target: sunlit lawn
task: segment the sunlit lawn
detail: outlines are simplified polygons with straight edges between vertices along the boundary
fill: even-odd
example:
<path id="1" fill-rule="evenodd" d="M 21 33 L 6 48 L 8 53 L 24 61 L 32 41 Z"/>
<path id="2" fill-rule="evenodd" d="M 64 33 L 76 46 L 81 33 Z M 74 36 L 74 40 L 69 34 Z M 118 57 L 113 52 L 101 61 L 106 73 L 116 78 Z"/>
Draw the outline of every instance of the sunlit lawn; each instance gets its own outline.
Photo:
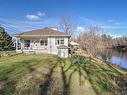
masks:
<path id="1" fill-rule="evenodd" d="M 114 89 L 118 88 L 114 81 L 114 78 L 121 76 L 122 76 L 127 72 L 122 70 L 121 70 L 100 62 L 96 60 L 91 59 L 84 57 L 78 56 L 74 56 L 70 58 L 66 59 L 62 59 L 57 57 L 57 56 L 45 54 L 14 54 L 9 56 L 0 58 L 0 87 L 1 93 L 4 93 L 4 95 L 113 95 L 114 91 Z M 78 64 L 75 60 L 80 60 L 80 62 L 78 62 L 83 64 Z"/>
<path id="2" fill-rule="evenodd" d="M 21 93 L 23 95 L 31 95 L 28 93 L 32 93 L 32 95 L 35 95 L 36 91 L 36 86 L 38 86 L 38 84 L 36 84 L 44 79 L 44 73 L 48 72 L 48 68 L 50 64 L 51 64 L 56 61 L 52 55 L 47 55 L 37 54 L 39 55 L 34 54 L 30 55 L 22 54 L 18 54 L 13 56 L 13 55 L 8 57 L 4 57 L 0 58 L 0 86 L 2 90 L 5 94 L 6 95 L 13 95 L 15 93 L 19 95 Z"/>

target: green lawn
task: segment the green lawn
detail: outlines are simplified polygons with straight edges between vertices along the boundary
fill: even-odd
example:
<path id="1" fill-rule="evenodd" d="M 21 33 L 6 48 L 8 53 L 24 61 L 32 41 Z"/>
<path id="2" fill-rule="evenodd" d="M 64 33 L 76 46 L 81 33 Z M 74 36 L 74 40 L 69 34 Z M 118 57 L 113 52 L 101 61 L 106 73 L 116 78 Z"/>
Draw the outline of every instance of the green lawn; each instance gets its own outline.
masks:
<path id="1" fill-rule="evenodd" d="M 27 54 L 29 55 L 23 54 L 13 54 L 6 57 L 0 57 L 0 92 L 4 93 L 4 95 L 114 95 L 120 93 L 120 88 L 116 81 L 117 81 L 117 78 L 126 76 L 127 71 L 114 67 L 109 64 L 103 63 L 102 61 L 88 58 L 81 56 L 72 56 L 71 58 L 65 59 L 58 58 L 57 56 L 45 54 Z M 83 64 L 75 64 L 73 63 L 78 63 L 76 62 L 81 63 Z M 80 60 L 79 62 L 76 60 Z"/>
<path id="2" fill-rule="evenodd" d="M 53 63 L 54 62 L 56 62 L 54 57 L 50 55 L 38 55 L 34 54 L 30 55 L 21 54 L 12 56 L 14 55 L 8 57 L 4 57 L 0 58 L 0 87 L 5 94 L 6 95 L 10 95 L 17 94 L 21 93 L 21 95 L 30 95 L 32 93 L 31 95 L 35 95 L 37 94 L 34 94 L 36 89 L 36 85 L 37 86 L 39 85 L 35 83 L 40 83 L 38 82 L 43 81 L 46 71 L 48 72 L 49 65 Z"/>

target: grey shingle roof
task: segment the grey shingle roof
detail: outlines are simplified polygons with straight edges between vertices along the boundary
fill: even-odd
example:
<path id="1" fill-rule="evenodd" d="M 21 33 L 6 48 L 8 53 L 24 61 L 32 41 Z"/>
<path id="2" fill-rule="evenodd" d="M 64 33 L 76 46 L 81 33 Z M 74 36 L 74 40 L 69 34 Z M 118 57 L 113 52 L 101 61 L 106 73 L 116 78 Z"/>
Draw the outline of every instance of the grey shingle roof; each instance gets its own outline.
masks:
<path id="1" fill-rule="evenodd" d="M 29 37 L 27 38 L 31 37 L 29 38 L 33 37 L 37 37 L 41 36 L 39 37 L 44 36 L 65 36 L 70 37 L 70 35 L 66 34 L 63 32 L 58 31 L 48 28 L 44 28 L 42 29 L 34 30 L 26 32 L 20 33 L 21 34 L 16 34 L 16 36 L 22 37 L 26 37 L 24 38 Z"/>

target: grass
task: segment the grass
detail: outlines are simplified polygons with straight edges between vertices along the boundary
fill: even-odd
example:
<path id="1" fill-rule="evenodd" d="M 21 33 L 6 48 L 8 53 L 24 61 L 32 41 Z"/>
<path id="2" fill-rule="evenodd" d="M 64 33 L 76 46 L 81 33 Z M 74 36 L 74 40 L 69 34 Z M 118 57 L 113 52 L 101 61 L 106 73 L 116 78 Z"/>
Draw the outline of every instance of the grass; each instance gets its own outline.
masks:
<path id="1" fill-rule="evenodd" d="M 4 95 L 114 95 L 120 93 L 120 88 L 118 84 L 117 83 L 117 78 L 119 77 L 123 77 L 126 75 L 127 71 L 125 70 L 120 69 L 109 64 L 107 64 L 99 60 L 94 58 L 90 58 L 82 56 L 73 56 L 69 58 L 65 59 L 58 58 L 57 56 L 45 54 L 32 54 L 28 55 L 24 54 L 12 54 L 12 55 L 0 58 L 0 93 L 4 93 Z"/>
<path id="2" fill-rule="evenodd" d="M 46 56 L 40 55 L 35 55 L 37 54 L 32 55 L 18 54 L 20 55 L 16 55 L 7 57 L 2 57 L 0 60 L 0 84 L 1 82 L 0 86 L 2 90 L 5 94 L 6 95 L 13 95 L 14 93 L 25 93 L 29 92 L 29 90 L 33 89 L 32 87 L 30 88 L 28 87 L 32 86 L 34 87 L 36 83 L 37 82 L 42 81 L 44 77 L 43 76 L 43 68 L 45 72 L 47 67 L 48 69 L 49 64 L 53 62 L 55 62 L 55 60 L 53 56 L 49 55 L 44 55 Z M 18 90 L 21 90 L 21 91 L 18 92 Z M 23 89 L 25 90 L 22 91 L 22 89 Z M 28 93 L 27 95 L 29 95 Z M 32 79 L 33 78 L 35 79 Z"/>
<path id="3" fill-rule="evenodd" d="M 67 92 L 63 94 L 66 95 L 78 95 L 80 93 L 80 95 L 85 95 L 81 93 L 86 93 L 86 95 L 117 95 L 123 93 L 122 91 L 121 93 L 121 89 L 125 88 L 123 87 L 121 88 L 118 84 L 118 78 L 122 76 L 126 78 L 127 71 L 120 69 L 117 67 L 115 67 L 108 63 L 105 63 L 100 60 L 94 58 L 90 58 L 82 56 L 73 56 L 67 60 L 63 60 L 62 62 L 58 61 L 61 63 L 61 73 L 63 80 L 65 90 L 71 90 Z M 77 62 L 75 60 L 81 60 Z M 73 63 L 75 62 L 76 64 Z M 126 89 L 127 91 L 127 86 Z M 82 90 L 83 87 L 83 92 Z M 85 85 L 86 84 L 88 85 Z"/>

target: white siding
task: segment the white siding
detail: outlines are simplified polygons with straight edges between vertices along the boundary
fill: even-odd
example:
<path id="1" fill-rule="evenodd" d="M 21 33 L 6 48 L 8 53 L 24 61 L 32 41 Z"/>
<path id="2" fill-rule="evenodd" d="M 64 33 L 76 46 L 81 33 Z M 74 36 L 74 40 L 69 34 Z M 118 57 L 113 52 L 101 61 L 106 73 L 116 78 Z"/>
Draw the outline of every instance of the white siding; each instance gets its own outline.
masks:
<path id="1" fill-rule="evenodd" d="M 49 37 L 48 40 L 48 53 L 57 54 L 57 49 L 55 43 L 55 37 Z"/>
<path id="2" fill-rule="evenodd" d="M 56 45 L 56 38 L 57 38 L 59 37 L 48 37 L 47 40 L 48 45 L 46 46 L 41 46 L 40 43 L 41 38 L 39 39 L 27 39 L 30 40 L 30 47 L 27 49 L 24 48 L 24 39 L 23 39 L 19 42 L 21 42 L 21 50 L 19 51 L 23 50 L 23 52 L 27 52 L 26 51 L 28 52 L 30 51 L 39 52 L 45 52 L 53 54 L 58 54 L 58 49 L 56 48 L 60 45 Z M 67 46 L 68 46 L 69 42 L 69 38 L 67 37 L 60 37 L 60 38 L 64 38 L 64 45 Z M 61 50 L 67 53 L 66 54 L 65 56 L 67 57 L 68 55 L 68 49 L 64 50 Z M 33 41 L 38 41 L 36 43 Z"/>
<path id="3" fill-rule="evenodd" d="M 57 54 L 58 54 L 58 51 L 57 46 L 58 46 L 60 45 L 56 45 L 55 41 L 57 37 L 49 37 L 48 40 L 48 53 Z M 60 38 L 64 38 L 64 45 L 68 46 L 68 37 L 62 37 Z"/>
<path id="4" fill-rule="evenodd" d="M 68 38 L 64 38 L 64 45 L 68 46 L 69 42 L 68 44 L 69 40 Z"/>

